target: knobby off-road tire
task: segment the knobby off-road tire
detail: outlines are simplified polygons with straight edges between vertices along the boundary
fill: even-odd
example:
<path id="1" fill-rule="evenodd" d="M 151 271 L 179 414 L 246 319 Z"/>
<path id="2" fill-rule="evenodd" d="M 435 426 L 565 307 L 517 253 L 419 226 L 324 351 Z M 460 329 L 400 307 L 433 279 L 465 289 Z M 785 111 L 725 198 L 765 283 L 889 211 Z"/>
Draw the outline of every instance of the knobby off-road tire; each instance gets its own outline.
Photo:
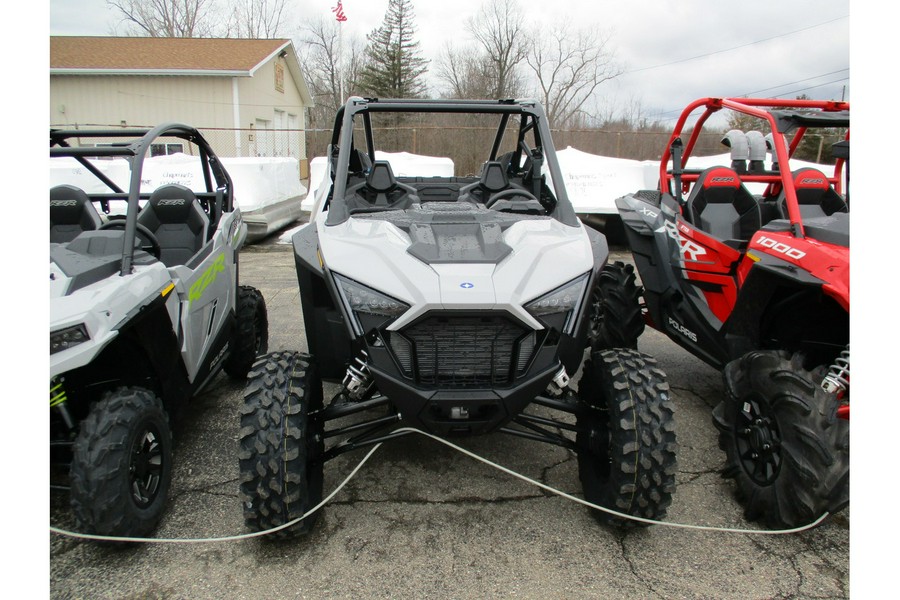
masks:
<path id="1" fill-rule="evenodd" d="M 576 443 L 579 448 L 578 458 L 579 474 L 586 500 L 624 514 L 655 520 L 664 519 L 676 485 L 676 439 L 673 406 L 665 373 L 657 367 L 656 360 L 635 350 L 618 349 L 595 352 L 585 365 L 578 396 L 587 410 L 578 417 Z M 600 521 L 622 527 L 637 527 L 649 525 L 595 510 L 593 512 Z"/>
<path id="2" fill-rule="evenodd" d="M 155 529 L 163 513 L 171 481 L 172 465 L 172 438 L 166 413 L 160 400 L 149 390 L 136 387 L 124 387 L 108 393 L 92 406 L 89 414 L 82 422 L 74 444 L 71 468 L 71 502 L 78 531 L 93 534 L 126 537 L 144 537 Z"/>
<path id="3" fill-rule="evenodd" d="M 723 477 L 735 479 L 737 499 L 743 504 L 747 520 L 761 521 L 769 528 L 793 528 L 811 523 L 825 512 L 835 513 L 849 504 L 849 422 L 836 416 L 839 401 L 835 395 L 826 393 L 819 384 L 822 378 L 804 369 L 801 356 L 775 351 L 753 351 L 728 364 L 724 371 L 726 399 L 713 410 L 713 422 L 719 431 L 719 447 L 727 453 Z"/>
<path id="4" fill-rule="evenodd" d="M 641 306 L 642 287 L 636 285 L 636 278 L 633 266 L 619 261 L 604 267 L 601 272 L 592 294 L 591 321 L 589 340 L 593 351 L 611 348 L 626 348 L 637 349 L 637 342 L 644 329 L 644 321 Z"/>
<path id="5" fill-rule="evenodd" d="M 240 416 L 240 493 L 246 525 L 254 532 L 264 531 L 287 523 L 301 516 L 322 500 L 323 466 L 321 457 L 324 447 L 322 423 L 310 413 L 322 407 L 322 384 L 311 357 L 295 352 L 277 352 L 260 358 L 249 375 Z M 270 535 L 280 539 L 292 538 L 309 532 L 317 519 L 317 512 L 298 523 Z"/>
<path id="6" fill-rule="evenodd" d="M 236 322 L 230 343 L 231 352 L 223 367 L 226 373 L 231 377 L 237 379 L 244 379 L 252 367 L 257 357 L 267 352 L 268 346 L 268 322 L 266 305 L 262 294 L 255 288 L 248 286 L 239 286 L 236 304 Z"/>

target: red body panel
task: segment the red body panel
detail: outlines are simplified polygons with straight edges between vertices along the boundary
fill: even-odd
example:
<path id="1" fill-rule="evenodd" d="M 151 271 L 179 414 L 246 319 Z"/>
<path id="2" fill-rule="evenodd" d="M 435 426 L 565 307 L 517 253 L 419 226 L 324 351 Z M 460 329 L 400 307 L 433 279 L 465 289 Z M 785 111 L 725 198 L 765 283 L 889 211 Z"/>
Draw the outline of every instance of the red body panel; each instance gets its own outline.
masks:
<path id="1" fill-rule="evenodd" d="M 733 275 L 734 266 L 741 257 L 741 253 L 708 234 L 701 231 L 679 219 L 678 224 L 678 232 L 685 277 L 690 281 L 698 283 L 710 309 L 721 322 L 726 321 L 733 308 L 737 298 L 737 284 Z M 710 284 L 720 287 L 718 291 L 708 289 Z"/>
<path id="2" fill-rule="evenodd" d="M 825 243 L 809 238 L 797 238 L 786 232 L 772 232 L 758 231 L 751 240 L 747 253 L 738 270 L 738 280 L 742 284 L 754 262 L 754 255 L 767 254 L 796 265 L 802 270 L 825 282 L 822 290 L 837 301 L 841 307 L 849 312 L 850 305 L 849 298 L 850 273 L 849 264 L 849 248 Z"/>

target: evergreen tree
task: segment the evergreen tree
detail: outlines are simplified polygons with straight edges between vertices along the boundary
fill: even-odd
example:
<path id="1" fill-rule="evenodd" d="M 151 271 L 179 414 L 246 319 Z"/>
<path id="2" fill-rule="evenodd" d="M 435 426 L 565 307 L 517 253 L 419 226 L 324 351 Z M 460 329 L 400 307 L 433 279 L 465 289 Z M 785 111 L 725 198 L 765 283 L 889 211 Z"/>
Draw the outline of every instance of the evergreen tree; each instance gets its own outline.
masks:
<path id="1" fill-rule="evenodd" d="M 424 78 L 429 60 L 422 59 L 418 41 L 414 41 L 415 31 L 413 7 L 410 0 L 390 0 L 383 23 L 369 34 L 366 52 L 366 65 L 361 73 L 360 86 L 367 93 L 377 97 L 388 98 L 415 98 L 424 96 L 426 92 L 426 84 Z"/>

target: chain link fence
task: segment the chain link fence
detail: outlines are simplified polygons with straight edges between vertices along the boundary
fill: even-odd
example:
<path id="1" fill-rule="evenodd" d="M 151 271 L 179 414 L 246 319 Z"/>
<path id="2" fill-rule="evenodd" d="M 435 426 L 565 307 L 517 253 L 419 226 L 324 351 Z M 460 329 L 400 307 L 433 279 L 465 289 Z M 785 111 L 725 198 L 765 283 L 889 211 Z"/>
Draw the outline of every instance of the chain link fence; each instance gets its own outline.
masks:
<path id="1" fill-rule="evenodd" d="M 450 157 L 454 160 L 456 175 L 469 175 L 478 173 L 484 160 L 488 157 L 496 132 L 496 127 L 480 126 L 458 126 L 400 125 L 373 129 L 377 149 L 389 152 L 408 152 L 425 156 Z M 325 155 L 333 132 L 329 129 L 245 129 L 201 128 L 201 132 L 220 157 L 293 157 L 299 160 L 301 179 L 308 185 L 309 162 L 312 158 Z M 671 133 L 663 131 L 622 131 L 598 129 L 553 129 L 552 134 L 555 147 L 560 150 L 570 147 L 589 153 L 611 157 L 639 160 L 658 160 Z M 721 144 L 722 133 L 703 132 L 693 152 L 695 156 L 720 154 L 728 150 Z M 192 148 L 183 148 L 179 140 L 162 140 L 153 149 L 154 154 L 181 152 L 192 154 L 197 151 Z M 361 128 L 353 133 L 358 146 L 365 139 Z M 112 125 L 96 125 L 83 128 L 118 128 Z M 106 141 L 91 137 L 86 143 L 97 144 Z"/>
<path id="2" fill-rule="evenodd" d="M 488 155 L 496 133 L 496 127 L 399 126 L 388 128 L 374 128 L 376 147 L 387 152 L 407 152 L 429 156 L 451 156 L 454 160 L 457 175 L 477 173 Z M 301 179 L 309 177 L 309 160 L 317 156 L 324 156 L 333 133 L 329 129 L 247 129 L 199 128 L 218 156 L 226 157 L 249 156 L 292 156 L 300 162 Z M 667 132 L 611 131 L 596 129 L 553 129 L 553 141 L 558 151 L 569 146 L 591 154 L 639 160 L 658 159 L 669 137 Z M 702 137 L 695 152 L 700 155 L 722 153 L 721 134 L 709 134 Z M 171 154 L 175 152 L 195 153 L 196 149 L 183 147 L 180 140 L 162 140 L 153 149 L 153 154 Z M 120 140 L 89 138 L 84 143 L 101 144 Z M 108 128 L 113 130 L 117 125 L 80 126 L 86 129 Z M 364 138 L 360 128 L 353 137 L 361 143 Z M 72 125 L 50 127 L 72 129 Z"/>

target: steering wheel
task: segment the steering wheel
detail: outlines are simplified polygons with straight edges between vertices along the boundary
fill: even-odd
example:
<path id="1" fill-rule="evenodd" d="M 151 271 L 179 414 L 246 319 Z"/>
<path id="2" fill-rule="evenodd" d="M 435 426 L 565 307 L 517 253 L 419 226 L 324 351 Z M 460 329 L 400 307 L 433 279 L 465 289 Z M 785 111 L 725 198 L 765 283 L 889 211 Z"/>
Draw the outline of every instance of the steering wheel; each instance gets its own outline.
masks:
<path id="1" fill-rule="evenodd" d="M 161 252 L 161 248 L 157 237 L 144 225 L 136 223 L 137 234 L 144 238 L 141 249 L 147 251 L 158 260 L 160 260 Z M 115 219 L 106 222 L 99 227 L 98 230 L 113 229 L 125 229 L 126 220 L 122 219 Z"/>
<path id="2" fill-rule="evenodd" d="M 491 195 L 485 204 L 485 207 L 489 209 L 493 207 L 498 201 L 506 199 L 517 198 L 522 198 L 530 203 L 531 202 L 536 202 L 540 205 L 538 198 L 532 193 L 527 190 L 519 188 L 512 188 L 508 189 L 502 190 L 495 194 Z"/>

